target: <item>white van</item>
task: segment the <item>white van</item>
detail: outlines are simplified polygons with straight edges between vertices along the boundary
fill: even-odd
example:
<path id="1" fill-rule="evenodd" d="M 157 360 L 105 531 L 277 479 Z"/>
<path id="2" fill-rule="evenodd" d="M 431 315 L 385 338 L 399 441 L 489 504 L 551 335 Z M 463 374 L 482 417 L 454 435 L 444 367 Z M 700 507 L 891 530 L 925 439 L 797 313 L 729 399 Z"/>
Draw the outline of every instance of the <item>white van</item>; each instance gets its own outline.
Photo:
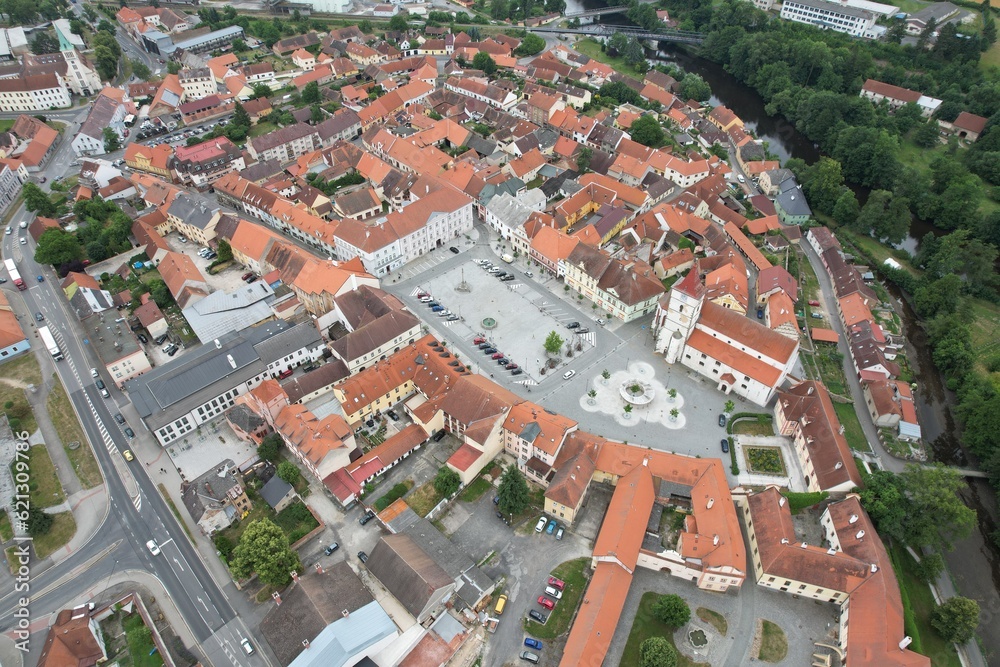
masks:
<path id="1" fill-rule="evenodd" d="M 240 644 L 244 651 L 248 655 L 252 655 L 255 651 L 253 646 L 252 646 L 247 638 L 242 638 Z"/>

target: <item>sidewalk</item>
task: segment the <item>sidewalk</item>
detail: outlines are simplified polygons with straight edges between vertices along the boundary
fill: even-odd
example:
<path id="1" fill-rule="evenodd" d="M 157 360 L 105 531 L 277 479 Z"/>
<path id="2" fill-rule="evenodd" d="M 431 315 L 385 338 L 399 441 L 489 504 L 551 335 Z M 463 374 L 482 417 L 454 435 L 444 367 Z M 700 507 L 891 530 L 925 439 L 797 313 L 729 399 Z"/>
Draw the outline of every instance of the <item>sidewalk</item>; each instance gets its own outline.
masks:
<path id="1" fill-rule="evenodd" d="M 51 554 L 47 560 L 53 565 L 57 564 L 68 558 L 90 541 L 104 522 L 110 508 L 106 485 L 102 485 L 93 489 L 79 491 L 68 497 L 66 501 L 57 507 L 49 510 L 63 511 L 72 510 L 76 526 L 76 531 L 68 543 Z"/>

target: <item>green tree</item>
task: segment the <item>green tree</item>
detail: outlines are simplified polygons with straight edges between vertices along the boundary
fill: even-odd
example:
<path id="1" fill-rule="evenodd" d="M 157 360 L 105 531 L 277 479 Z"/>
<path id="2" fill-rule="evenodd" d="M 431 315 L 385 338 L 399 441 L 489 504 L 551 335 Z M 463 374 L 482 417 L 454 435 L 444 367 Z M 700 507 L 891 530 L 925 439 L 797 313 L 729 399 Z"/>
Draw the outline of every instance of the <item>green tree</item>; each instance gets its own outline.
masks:
<path id="1" fill-rule="evenodd" d="M 136 59 L 131 59 L 130 62 L 132 69 L 134 75 L 141 80 L 148 81 L 152 78 L 152 73 L 150 69 L 143 61 Z"/>
<path id="2" fill-rule="evenodd" d="M 581 175 L 586 174 L 589 170 L 593 154 L 593 150 L 589 147 L 583 146 L 578 154 L 576 162 L 578 171 Z"/>
<path id="3" fill-rule="evenodd" d="M 306 84 L 303 89 L 300 97 L 301 101 L 306 104 L 312 104 L 319 103 L 320 99 L 320 95 L 319 86 L 317 82 L 314 81 Z"/>
<path id="4" fill-rule="evenodd" d="M 675 594 L 661 595 L 653 605 L 652 612 L 654 617 L 661 622 L 673 628 L 678 628 L 689 622 L 690 618 L 690 609 L 686 602 L 679 596 Z"/>
<path id="5" fill-rule="evenodd" d="M 914 293 L 914 303 L 917 313 L 923 318 L 929 319 L 941 314 L 950 314 L 955 312 L 958 307 L 963 285 L 963 281 L 961 277 L 955 274 L 947 274 L 918 288 Z"/>
<path id="6" fill-rule="evenodd" d="M 47 534 L 51 528 L 54 521 L 52 516 L 44 512 L 44 510 L 35 506 L 31 506 L 28 511 L 28 518 L 26 524 L 26 530 L 31 537 L 38 537 Z"/>
<path id="7" fill-rule="evenodd" d="M 529 490 L 524 477 L 513 463 L 504 470 L 498 490 L 499 501 L 498 506 L 500 511 L 505 515 L 510 516 L 521 513 L 528 508 L 530 501 Z"/>
<path id="8" fill-rule="evenodd" d="M 673 645 L 665 637 L 650 637 L 641 643 L 639 653 L 639 667 L 676 667 L 677 663 L 677 652 Z"/>
<path id="9" fill-rule="evenodd" d="M 70 20 L 70 32 L 79 36 L 82 36 L 84 33 L 84 23 L 80 19 L 74 18 Z"/>
<path id="10" fill-rule="evenodd" d="M 941 555 L 937 553 L 929 553 L 921 556 L 921 559 L 917 566 L 917 572 L 921 580 L 929 584 L 933 584 L 937 578 L 944 570 L 945 564 Z"/>
<path id="11" fill-rule="evenodd" d="M 58 227 L 48 229 L 39 237 L 34 256 L 35 261 L 41 264 L 46 264 L 57 266 L 80 260 L 84 257 L 80 243 L 75 236 Z"/>
<path id="12" fill-rule="evenodd" d="M 840 164 L 835 160 L 822 156 L 817 163 L 807 170 L 808 177 L 803 184 L 803 189 L 808 201 L 814 209 L 826 214 L 831 214 L 838 199 L 844 191 L 844 180 Z"/>
<path id="13" fill-rule="evenodd" d="M 557 332 L 553 330 L 548 335 L 543 344 L 543 346 L 546 352 L 554 355 L 560 352 L 564 342 L 564 340 Z"/>
<path id="14" fill-rule="evenodd" d="M 31 41 L 31 50 L 33 54 L 38 55 L 59 53 L 59 44 L 57 39 L 47 32 L 41 32 Z"/>
<path id="15" fill-rule="evenodd" d="M 474 57 L 472 61 L 472 68 L 483 71 L 487 76 L 491 76 L 497 72 L 497 66 L 490 54 L 484 51 L 479 51 Z"/>
<path id="16" fill-rule="evenodd" d="M 278 433 L 272 433 L 264 438 L 258 448 L 258 456 L 263 460 L 273 462 L 277 458 L 280 448 L 285 443 Z"/>
<path id="17" fill-rule="evenodd" d="M 408 22 L 405 16 L 398 14 L 389 19 L 389 29 L 395 31 L 406 31 L 408 28 Z"/>
<path id="18" fill-rule="evenodd" d="M 236 578 L 245 579 L 256 573 L 262 583 L 274 586 L 283 586 L 291 580 L 290 572 L 301 570 L 301 564 L 297 554 L 290 549 L 287 537 L 277 525 L 265 518 L 252 521 L 241 536 L 230 563 L 230 568 Z"/>
<path id="19" fill-rule="evenodd" d="M 232 46 L 233 52 L 238 53 L 243 52 L 248 50 L 248 45 L 244 40 L 240 38 L 233 39 Z"/>
<path id="20" fill-rule="evenodd" d="M 218 259 L 223 262 L 230 261 L 233 259 L 233 252 L 230 243 L 225 239 L 220 239 L 218 243 L 217 250 Z"/>
<path id="21" fill-rule="evenodd" d="M 82 10 L 83 15 L 88 21 L 93 22 L 97 20 L 99 16 L 94 8 L 88 3 L 83 5 Z"/>
<path id="22" fill-rule="evenodd" d="M 358 27 L 361 32 L 366 34 L 370 34 L 373 30 L 373 26 L 372 22 L 366 19 L 364 19 L 358 23 Z"/>
<path id="23" fill-rule="evenodd" d="M 45 217 L 50 217 L 54 214 L 56 209 L 49 196 L 34 183 L 29 181 L 22 186 L 22 194 L 24 198 L 26 209 L 39 215 Z"/>
<path id="24" fill-rule="evenodd" d="M 121 146 L 121 141 L 119 136 L 115 130 L 109 127 L 104 127 L 102 133 L 104 145 L 104 151 L 110 153 L 119 150 Z"/>
<path id="25" fill-rule="evenodd" d="M 310 122 L 314 124 L 318 124 L 322 122 L 327 118 L 325 113 L 319 104 L 314 104 L 310 106 Z"/>
<path id="26" fill-rule="evenodd" d="M 301 474 L 299 468 L 293 463 L 289 461 L 283 461 L 278 464 L 276 473 L 279 478 L 289 484 L 294 485 L 298 480 Z"/>
<path id="27" fill-rule="evenodd" d="M 527 33 L 522 40 L 520 45 L 515 49 L 514 54 L 519 57 L 532 56 L 541 52 L 545 47 L 545 42 L 543 38 L 533 33 Z"/>
<path id="28" fill-rule="evenodd" d="M 444 466 L 439 469 L 434 481 L 434 487 L 438 494 L 445 498 L 449 497 L 457 491 L 461 485 L 461 479 L 458 473 L 448 467 Z"/>
<path id="29" fill-rule="evenodd" d="M 181 71 L 182 67 L 181 63 L 176 61 L 171 60 L 166 63 L 168 74 L 177 74 Z"/>
<path id="30" fill-rule="evenodd" d="M 731 400 L 727 400 L 724 406 L 724 413 L 731 414 L 735 408 L 735 403 Z"/>
<path id="31" fill-rule="evenodd" d="M 234 111 L 233 115 L 228 124 L 243 127 L 247 129 L 251 127 L 252 123 L 250 116 L 241 103 L 237 102 Z"/>
<path id="32" fill-rule="evenodd" d="M 913 140 L 916 145 L 923 148 L 931 148 L 939 143 L 940 131 L 937 121 L 930 120 L 918 126 L 913 135 Z"/>
<path id="33" fill-rule="evenodd" d="M 165 283 L 162 279 L 153 279 L 148 282 L 151 297 L 160 308 L 165 308 L 170 306 L 174 301 L 173 297 Z"/>
<path id="34" fill-rule="evenodd" d="M 256 83 L 251 85 L 253 93 L 250 99 L 265 98 L 270 98 L 273 94 L 272 90 L 266 83 Z"/>
<path id="35" fill-rule="evenodd" d="M 659 122 L 654 115 L 643 115 L 632 123 L 629 131 L 633 140 L 643 145 L 655 148 L 663 145 L 664 135 L 663 130 Z"/>
<path id="36" fill-rule="evenodd" d="M 857 198 L 854 192 L 849 189 L 845 189 L 837 200 L 832 212 L 832 216 L 839 225 L 849 227 L 854 225 L 861 211 Z"/>
<path id="37" fill-rule="evenodd" d="M 691 99 L 698 101 L 707 101 L 711 96 L 711 89 L 709 85 L 701 76 L 688 72 L 680 83 L 679 92 L 682 98 L 686 100 Z"/>
<path id="38" fill-rule="evenodd" d="M 942 604 L 936 607 L 931 617 L 931 624 L 941 637 L 949 641 L 957 643 L 963 643 L 971 639 L 979 623 L 980 609 L 978 602 L 968 598 L 956 596 L 948 599 Z"/>

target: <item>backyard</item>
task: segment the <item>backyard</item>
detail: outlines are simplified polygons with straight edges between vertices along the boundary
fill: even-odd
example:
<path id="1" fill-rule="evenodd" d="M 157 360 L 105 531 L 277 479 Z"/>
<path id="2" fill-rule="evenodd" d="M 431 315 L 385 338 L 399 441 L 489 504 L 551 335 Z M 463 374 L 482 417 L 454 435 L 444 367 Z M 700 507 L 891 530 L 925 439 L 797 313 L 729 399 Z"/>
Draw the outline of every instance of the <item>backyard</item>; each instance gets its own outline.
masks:
<path id="1" fill-rule="evenodd" d="M 870 451 L 870 447 L 861 425 L 853 403 L 842 403 L 834 401 L 833 406 L 839 420 L 844 428 L 844 435 L 850 447 L 855 450 L 860 451 Z"/>
<path id="2" fill-rule="evenodd" d="M 620 667 L 633 667 L 640 664 L 639 657 L 639 650 L 642 642 L 651 637 L 663 637 L 667 639 L 676 647 L 674 636 L 675 629 L 657 620 L 653 614 L 653 606 L 662 595 L 655 592 L 645 592 L 641 599 L 627 641 L 620 663 Z M 708 663 L 698 663 L 690 659 L 678 650 L 677 667 L 709 667 Z"/>
<path id="3" fill-rule="evenodd" d="M 933 594 L 928 585 L 922 580 L 917 572 L 918 564 L 905 549 L 897 545 L 891 545 L 889 552 L 900 588 L 904 613 L 904 627 L 906 634 L 913 638 L 911 649 L 924 655 L 933 656 L 932 664 L 936 667 L 959 667 L 961 663 L 953 645 L 942 638 L 930 625 L 930 618 L 935 606 Z"/>
<path id="4" fill-rule="evenodd" d="M 108 656 L 112 664 L 136 667 L 159 667 L 164 664 L 164 660 L 156 649 L 150 629 L 147 627 L 139 613 L 126 614 L 120 610 L 101 622 L 101 630 L 106 643 Z"/>
<path id="5" fill-rule="evenodd" d="M 300 539 L 319 525 L 306 506 L 300 501 L 293 503 L 277 514 L 262 500 L 252 494 L 253 506 L 248 515 L 237 523 L 217 533 L 217 546 L 220 541 L 235 546 L 239 544 L 240 537 L 252 521 L 265 518 L 271 520 L 282 529 L 291 544 Z"/>

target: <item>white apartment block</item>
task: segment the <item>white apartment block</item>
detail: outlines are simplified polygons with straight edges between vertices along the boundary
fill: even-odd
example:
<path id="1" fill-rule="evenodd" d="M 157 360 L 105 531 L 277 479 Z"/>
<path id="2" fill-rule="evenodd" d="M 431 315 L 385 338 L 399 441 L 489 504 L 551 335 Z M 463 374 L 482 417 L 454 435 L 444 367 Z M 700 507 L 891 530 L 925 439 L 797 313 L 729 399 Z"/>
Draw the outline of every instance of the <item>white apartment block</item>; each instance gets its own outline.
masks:
<path id="1" fill-rule="evenodd" d="M 181 101 L 182 103 L 203 98 L 218 93 L 218 88 L 210 69 L 206 67 L 181 72 L 178 76 L 179 81 L 183 90 Z"/>
<path id="2" fill-rule="evenodd" d="M 780 14 L 783 19 L 810 24 L 820 28 L 832 30 L 863 38 L 869 37 L 872 29 L 875 25 L 876 15 L 869 11 L 823 0 L 784 0 Z"/>

